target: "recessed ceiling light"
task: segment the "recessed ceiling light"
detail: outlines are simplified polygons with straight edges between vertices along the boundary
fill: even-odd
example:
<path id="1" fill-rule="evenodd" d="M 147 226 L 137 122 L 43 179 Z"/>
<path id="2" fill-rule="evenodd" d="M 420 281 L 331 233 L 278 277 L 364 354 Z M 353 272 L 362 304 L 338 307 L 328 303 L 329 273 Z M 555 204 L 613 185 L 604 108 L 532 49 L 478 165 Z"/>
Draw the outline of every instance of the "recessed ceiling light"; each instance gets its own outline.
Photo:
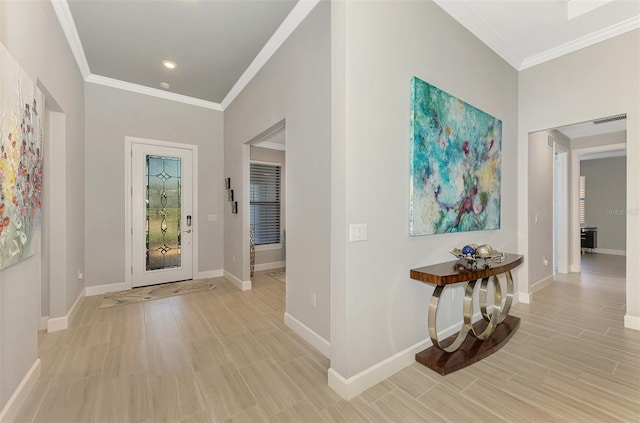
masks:
<path id="1" fill-rule="evenodd" d="M 163 60 L 162 63 L 166 68 L 170 69 L 174 69 L 177 67 L 176 63 L 168 60 Z"/>
<path id="2" fill-rule="evenodd" d="M 160 84 L 161 88 L 165 89 L 169 89 L 170 88 L 170 84 L 166 82 L 161 82 Z"/>

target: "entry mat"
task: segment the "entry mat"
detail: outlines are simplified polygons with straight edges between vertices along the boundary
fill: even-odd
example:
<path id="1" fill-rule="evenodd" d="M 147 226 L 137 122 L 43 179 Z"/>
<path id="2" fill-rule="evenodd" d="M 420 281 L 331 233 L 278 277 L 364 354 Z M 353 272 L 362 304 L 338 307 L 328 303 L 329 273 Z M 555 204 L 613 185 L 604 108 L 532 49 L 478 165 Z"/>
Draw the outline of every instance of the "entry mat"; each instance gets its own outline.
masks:
<path id="1" fill-rule="evenodd" d="M 190 280 L 143 287 L 135 288 L 128 290 L 105 294 L 99 308 L 104 308 L 141 302 L 202 291 L 214 289 L 215 287 L 211 279 L 200 279 L 198 280 Z"/>

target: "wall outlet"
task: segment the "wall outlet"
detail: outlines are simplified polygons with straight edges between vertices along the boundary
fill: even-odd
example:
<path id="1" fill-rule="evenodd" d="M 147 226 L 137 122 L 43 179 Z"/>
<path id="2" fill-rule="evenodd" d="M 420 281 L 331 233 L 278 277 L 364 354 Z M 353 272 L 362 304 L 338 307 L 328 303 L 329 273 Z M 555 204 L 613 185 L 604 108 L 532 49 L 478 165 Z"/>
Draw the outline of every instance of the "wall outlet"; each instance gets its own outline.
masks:
<path id="1" fill-rule="evenodd" d="M 232 260 L 235 264 L 236 260 L 236 256 L 234 254 L 232 257 Z"/>
<path id="2" fill-rule="evenodd" d="M 367 224 L 350 224 L 350 242 L 359 241 L 366 241 L 368 237 L 367 231 Z"/>
<path id="3" fill-rule="evenodd" d="M 82 280 L 83 278 L 83 274 L 79 268 L 77 271 L 77 278 L 78 280 Z"/>
<path id="4" fill-rule="evenodd" d="M 314 292 L 310 292 L 311 301 L 311 305 L 315 308 L 317 307 L 316 296 L 316 295 Z"/>
<path id="5" fill-rule="evenodd" d="M 546 266 L 548 266 L 549 262 L 547 256 L 543 256 L 543 264 Z"/>

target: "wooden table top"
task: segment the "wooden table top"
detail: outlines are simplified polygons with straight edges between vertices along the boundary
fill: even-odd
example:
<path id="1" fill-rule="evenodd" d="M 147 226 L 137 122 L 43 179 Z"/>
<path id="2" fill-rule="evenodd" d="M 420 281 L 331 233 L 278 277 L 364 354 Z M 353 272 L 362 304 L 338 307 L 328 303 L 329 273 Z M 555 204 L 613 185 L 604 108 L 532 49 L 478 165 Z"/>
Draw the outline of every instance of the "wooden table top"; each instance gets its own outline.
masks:
<path id="1" fill-rule="evenodd" d="M 422 282 L 429 283 L 440 286 L 456 283 L 469 281 L 489 277 L 510 271 L 520 265 L 525 258 L 521 255 L 507 253 L 506 259 L 501 263 L 496 263 L 488 259 L 486 267 L 483 260 L 478 261 L 477 268 L 472 268 L 467 265 L 465 260 L 457 260 L 411 269 L 410 274 L 411 278 Z"/>

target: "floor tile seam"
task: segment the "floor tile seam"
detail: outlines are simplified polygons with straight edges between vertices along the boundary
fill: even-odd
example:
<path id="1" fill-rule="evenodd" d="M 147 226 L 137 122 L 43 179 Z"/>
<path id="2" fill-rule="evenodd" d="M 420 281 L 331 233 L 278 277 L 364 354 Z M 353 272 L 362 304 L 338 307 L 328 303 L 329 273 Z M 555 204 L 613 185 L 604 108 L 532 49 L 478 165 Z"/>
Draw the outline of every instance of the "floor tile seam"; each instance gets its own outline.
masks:
<path id="1" fill-rule="evenodd" d="M 547 384 L 545 384 L 543 380 L 540 385 L 557 393 L 562 394 L 578 402 L 583 404 L 587 407 L 591 407 L 590 403 L 582 399 L 581 395 L 572 395 L 568 392 L 564 392 Z M 615 418 L 623 421 L 627 421 L 627 417 L 620 415 L 615 414 L 614 410 L 602 406 L 602 402 L 600 401 L 595 408 L 602 413 L 607 414 Z M 613 393 L 617 397 L 625 401 L 630 402 L 630 401 Z"/>

